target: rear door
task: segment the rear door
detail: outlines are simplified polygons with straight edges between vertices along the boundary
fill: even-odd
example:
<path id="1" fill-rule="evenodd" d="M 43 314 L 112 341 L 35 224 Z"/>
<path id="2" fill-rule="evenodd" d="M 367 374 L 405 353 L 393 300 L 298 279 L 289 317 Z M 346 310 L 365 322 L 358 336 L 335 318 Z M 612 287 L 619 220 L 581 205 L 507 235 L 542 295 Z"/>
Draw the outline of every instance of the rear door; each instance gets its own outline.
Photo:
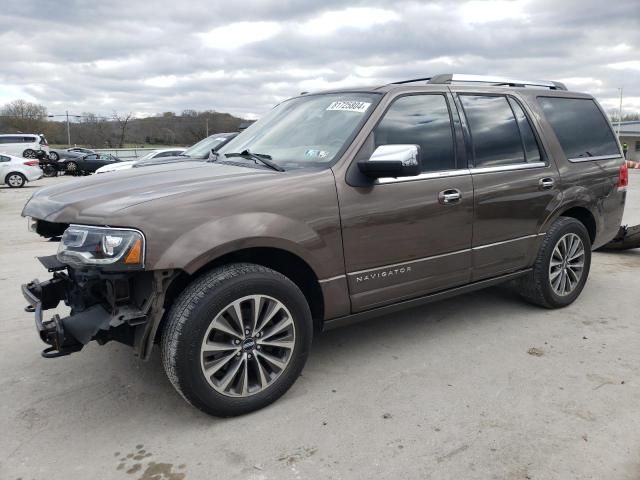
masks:
<path id="1" fill-rule="evenodd" d="M 474 188 L 473 255 L 473 267 L 472 280 L 476 281 L 522 269 L 530 265 L 537 251 L 541 234 L 541 226 L 562 198 L 557 167 L 544 153 L 539 137 L 522 102 L 511 95 L 494 95 L 457 89 L 457 103 L 462 115 L 471 158 L 471 172 Z"/>
<path id="2" fill-rule="evenodd" d="M 337 181 L 342 227 L 345 263 L 352 307 L 353 311 L 359 311 L 422 295 L 467 283 L 470 279 L 473 194 L 471 177 L 466 165 L 466 159 L 456 159 L 456 136 L 450 111 L 455 112 L 451 96 L 442 92 L 401 95 L 392 100 L 381 119 L 355 157 L 354 166 L 357 160 L 370 157 L 377 145 L 416 144 L 421 148 L 422 173 L 414 177 L 394 178 L 382 178 L 367 186 L 351 186 L 348 181 Z M 445 200 L 444 192 L 451 192 L 451 201 Z"/>

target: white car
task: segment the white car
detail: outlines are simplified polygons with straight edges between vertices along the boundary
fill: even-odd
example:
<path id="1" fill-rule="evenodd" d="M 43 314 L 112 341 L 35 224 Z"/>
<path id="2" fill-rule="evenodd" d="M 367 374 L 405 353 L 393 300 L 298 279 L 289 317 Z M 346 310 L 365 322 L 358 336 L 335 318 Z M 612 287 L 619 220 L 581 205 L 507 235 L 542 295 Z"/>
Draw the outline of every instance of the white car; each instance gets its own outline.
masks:
<path id="1" fill-rule="evenodd" d="M 38 180 L 43 177 L 43 172 L 39 166 L 39 160 L 30 160 L 23 158 L 10 155 L 0 154 L 0 184 L 5 184 L 12 188 L 19 188 L 24 186 L 26 182 Z"/>
<path id="2" fill-rule="evenodd" d="M 10 155 L 27 158 L 37 158 L 39 151 L 43 151 L 49 154 L 49 147 L 46 138 L 43 134 L 0 134 L 0 153 L 4 153 Z"/>
<path id="3" fill-rule="evenodd" d="M 137 162 L 160 158 L 177 156 L 183 153 L 187 149 L 183 148 L 172 148 L 168 149 L 161 149 L 150 152 L 144 156 L 132 161 L 126 161 L 108 165 L 98 168 L 95 173 L 104 173 L 128 169 L 133 167 Z"/>

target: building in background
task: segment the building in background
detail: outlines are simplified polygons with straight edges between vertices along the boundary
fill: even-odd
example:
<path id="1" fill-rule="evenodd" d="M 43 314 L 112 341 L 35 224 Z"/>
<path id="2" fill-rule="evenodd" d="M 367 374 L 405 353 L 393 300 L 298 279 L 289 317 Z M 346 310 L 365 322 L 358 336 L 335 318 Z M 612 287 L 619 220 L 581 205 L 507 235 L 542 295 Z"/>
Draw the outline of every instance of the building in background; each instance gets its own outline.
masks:
<path id="1" fill-rule="evenodd" d="M 626 160 L 640 161 L 640 120 L 634 120 L 632 121 L 624 121 L 620 123 L 620 127 L 619 138 L 622 145 L 627 144 L 626 155 Z M 614 123 L 613 128 L 617 130 L 617 123 Z"/>

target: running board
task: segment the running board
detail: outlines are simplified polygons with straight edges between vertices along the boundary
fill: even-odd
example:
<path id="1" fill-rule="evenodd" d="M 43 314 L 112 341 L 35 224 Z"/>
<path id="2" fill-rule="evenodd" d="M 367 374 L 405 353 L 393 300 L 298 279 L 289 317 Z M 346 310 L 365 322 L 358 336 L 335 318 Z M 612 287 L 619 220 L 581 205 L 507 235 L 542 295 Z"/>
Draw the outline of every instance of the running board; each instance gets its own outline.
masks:
<path id="1" fill-rule="evenodd" d="M 503 283 L 530 273 L 532 269 L 524 270 L 481 281 L 416 298 L 353 314 L 324 321 L 323 331 L 325 331 L 371 319 L 377 317 L 416 307 L 482 289 Z"/>

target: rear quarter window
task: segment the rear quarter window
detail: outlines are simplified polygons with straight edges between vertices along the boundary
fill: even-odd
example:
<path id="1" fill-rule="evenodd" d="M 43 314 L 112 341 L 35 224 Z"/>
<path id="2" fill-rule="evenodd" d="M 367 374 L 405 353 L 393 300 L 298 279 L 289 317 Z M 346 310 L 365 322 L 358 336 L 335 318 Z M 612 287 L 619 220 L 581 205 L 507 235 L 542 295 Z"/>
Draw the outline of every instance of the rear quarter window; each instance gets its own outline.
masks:
<path id="1" fill-rule="evenodd" d="M 556 97 L 539 97 L 538 100 L 547 119 L 555 133 L 567 158 L 571 160 L 586 160 L 591 157 L 620 156 L 618 144 L 612 131 L 604 116 L 594 100 Z"/>

